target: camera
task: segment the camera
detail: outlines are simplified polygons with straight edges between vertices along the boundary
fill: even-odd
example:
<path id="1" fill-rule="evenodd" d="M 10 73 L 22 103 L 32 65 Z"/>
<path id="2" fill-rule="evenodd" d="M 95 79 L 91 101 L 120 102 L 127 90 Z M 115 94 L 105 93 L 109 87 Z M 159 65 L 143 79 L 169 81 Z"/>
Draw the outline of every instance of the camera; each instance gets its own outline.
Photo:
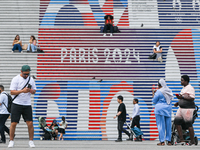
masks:
<path id="1" fill-rule="evenodd" d="M 26 87 L 31 89 L 32 85 L 31 87 L 31 84 L 27 84 L 29 85 Z"/>

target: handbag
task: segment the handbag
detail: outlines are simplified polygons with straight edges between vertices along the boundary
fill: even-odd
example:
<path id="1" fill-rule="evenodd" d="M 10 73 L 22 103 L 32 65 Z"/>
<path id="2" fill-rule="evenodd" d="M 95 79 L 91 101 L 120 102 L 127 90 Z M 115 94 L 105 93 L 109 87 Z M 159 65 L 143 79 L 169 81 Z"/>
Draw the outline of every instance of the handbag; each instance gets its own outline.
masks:
<path id="1" fill-rule="evenodd" d="M 151 59 L 156 59 L 157 55 L 158 54 L 154 53 L 147 58 Z"/>
<path id="2" fill-rule="evenodd" d="M 136 137 L 140 135 L 143 135 L 143 133 L 139 128 L 135 126 L 136 127 L 130 129 L 135 133 Z"/>
<path id="3" fill-rule="evenodd" d="M 22 50 L 27 50 L 28 46 L 28 44 L 24 44 L 22 47 Z"/>

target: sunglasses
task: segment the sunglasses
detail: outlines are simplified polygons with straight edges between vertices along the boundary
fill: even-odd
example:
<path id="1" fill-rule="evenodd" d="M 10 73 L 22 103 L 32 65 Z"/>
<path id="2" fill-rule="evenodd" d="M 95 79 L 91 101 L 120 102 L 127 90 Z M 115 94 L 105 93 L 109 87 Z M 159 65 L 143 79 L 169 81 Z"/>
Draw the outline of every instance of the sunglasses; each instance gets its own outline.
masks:
<path id="1" fill-rule="evenodd" d="M 31 74 L 29 73 L 27 74 L 23 73 L 23 76 L 29 76 Z"/>

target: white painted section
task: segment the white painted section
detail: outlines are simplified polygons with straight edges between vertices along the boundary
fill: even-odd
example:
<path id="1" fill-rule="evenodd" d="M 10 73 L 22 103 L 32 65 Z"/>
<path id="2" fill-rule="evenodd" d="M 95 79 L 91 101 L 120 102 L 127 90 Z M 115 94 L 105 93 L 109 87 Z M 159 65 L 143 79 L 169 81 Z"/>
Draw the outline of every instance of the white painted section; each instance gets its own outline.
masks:
<path id="1" fill-rule="evenodd" d="M 180 70 L 179 66 L 178 61 L 171 46 L 169 46 L 169 47 L 166 60 L 165 67 L 165 79 L 168 81 L 179 81 L 181 76 Z"/>
<path id="2" fill-rule="evenodd" d="M 129 20 L 130 27 L 141 27 L 141 24 L 143 24 L 143 27 L 159 27 L 158 11 L 157 4 L 157 0 L 141 0 L 143 1 L 137 0 L 128 0 L 128 4 Z"/>
<path id="3" fill-rule="evenodd" d="M 48 100 L 47 103 L 47 117 L 51 117 L 49 118 L 55 117 L 59 117 L 59 111 L 57 103 L 53 100 Z"/>
<path id="4" fill-rule="evenodd" d="M 126 106 L 126 108 L 127 114 L 131 115 L 133 107 L 132 100 L 133 102 L 133 97 L 132 93 L 131 93 L 127 91 L 121 91 L 117 93 L 113 96 L 113 97 L 111 101 L 107 112 L 106 123 L 106 128 L 107 138 L 110 140 L 119 138 L 118 137 L 117 122 L 117 118 L 115 119 L 112 118 L 117 114 L 118 107 L 119 105 L 117 101 L 117 96 L 121 95 L 125 98 L 124 99 L 123 101 Z M 122 139 L 124 139 L 128 138 L 128 137 L 124 132 L 122 135 Z"/>
<path id="5" fill-rule="evenodd" d="M 78 118 L 77 127 L 77 131 L 88 131 L 89 117 L 89 89 L 88 91 L 84 90 L 85 91 L 81 90 L 78 90 Z"/>

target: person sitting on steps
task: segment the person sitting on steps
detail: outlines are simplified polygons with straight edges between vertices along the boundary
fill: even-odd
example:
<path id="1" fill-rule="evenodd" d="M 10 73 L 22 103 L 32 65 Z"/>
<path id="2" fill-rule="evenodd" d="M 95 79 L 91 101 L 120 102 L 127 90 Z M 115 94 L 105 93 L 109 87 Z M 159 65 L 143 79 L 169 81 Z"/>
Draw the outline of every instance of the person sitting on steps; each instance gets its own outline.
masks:
<path id="1" fill-rule="evenodd" d="M 107 15 L 103 18 L 105 19 L 105 23 L 103 32 L 104 32 L 103 36 L 106 36 L 107 31 L 110 30 L 110 36 L 113 36 L 114 29 L 113 24 L 113 16 L 111 15 Z"/>

